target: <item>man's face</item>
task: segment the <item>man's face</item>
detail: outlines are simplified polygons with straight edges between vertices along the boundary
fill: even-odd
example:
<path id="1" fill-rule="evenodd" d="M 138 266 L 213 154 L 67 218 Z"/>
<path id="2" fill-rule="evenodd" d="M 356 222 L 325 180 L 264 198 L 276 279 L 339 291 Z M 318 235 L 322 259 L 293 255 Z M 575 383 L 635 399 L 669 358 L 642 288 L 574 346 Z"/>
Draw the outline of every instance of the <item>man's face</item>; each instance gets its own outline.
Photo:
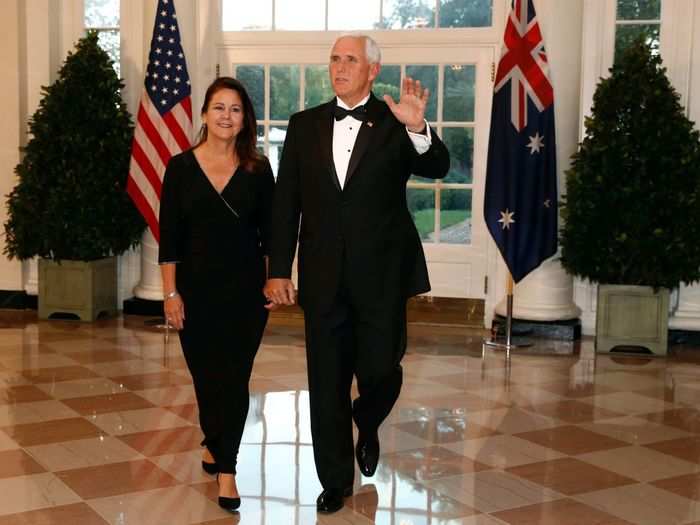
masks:
<path id="1" fill-rule="evenodd" d="M 335 94 L 347 104 L 353 106 L 369 93 L 373 81 L 379 73 L 380 64 L 371 64 L 367 61 L 364 38 L 344 37 L 338 40 L 331 51 L 329 70 L 331 83 Z"/>

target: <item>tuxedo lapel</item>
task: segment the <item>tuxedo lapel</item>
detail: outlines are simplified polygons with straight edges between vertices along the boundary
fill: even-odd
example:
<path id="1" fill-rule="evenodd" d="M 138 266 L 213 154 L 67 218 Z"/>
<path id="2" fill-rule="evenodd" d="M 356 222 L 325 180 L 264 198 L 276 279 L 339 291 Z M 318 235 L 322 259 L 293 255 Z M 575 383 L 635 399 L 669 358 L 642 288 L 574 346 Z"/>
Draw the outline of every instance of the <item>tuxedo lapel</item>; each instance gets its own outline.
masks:
<path id="1" fill-rule="evenodd" d="M 375 98 L 373 94 L 370 94 L 370 98 L 366 104 L 367 110 L 367 119 L 360 128 L 349 162 L 345 183 L 346 187 L 357 168 L 369 145 L 372 141 L 379 122 L 378 122 L 381 117 L 381 103 Z"/>
<path id="2" fill-rule="evenodd" d="M 339 180 L 336 171 L 332 153 L 333 121 L 333 110 L 335 106 L 335 98 L 334 100 L 320 108 L 318 118 L 316 123 L 321 155 L 320 161 L 322 166 L 326 167 L 332 179 L 334 186 L 341 192 Z"/>

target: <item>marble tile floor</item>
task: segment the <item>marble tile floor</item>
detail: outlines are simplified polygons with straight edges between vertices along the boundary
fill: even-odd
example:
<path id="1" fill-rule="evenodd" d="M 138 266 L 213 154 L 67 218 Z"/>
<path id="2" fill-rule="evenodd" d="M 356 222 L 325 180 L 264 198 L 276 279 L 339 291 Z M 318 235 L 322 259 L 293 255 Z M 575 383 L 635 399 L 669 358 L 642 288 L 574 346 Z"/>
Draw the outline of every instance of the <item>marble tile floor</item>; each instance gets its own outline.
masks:
<path id="1" fill-rule="evenodd" d="M 667 358 L 594 354 L 592 340 L 575 343 L 536 341 L 533 349 L 514 352 L 508 362 L 499 350 L 481 351 L 481 332 L 466 329 L 411 325 L 402 396 L 381 430 L 382 458 L 375 477 L 356 476 L 355 492 L 341 512 L 328 516 L 316 515 L 315 499 L 320 489 L 315 473 L 310 438 L 302 327 L 294 320 L 274 319 L 268 327 L 251 377 L 252 400 L 239 459 L 238 483 L 243 502 L 238 515 L 229 515 L 216 505 L 216 482 L 200 468 L 201 450 L 195 398 L 177 338 L 145 325 L 141 316 L 89 323 L 62 321 L 37 322 L 35 317 L 0 314 L 0 525 L 196 525 L 332 525 L 473 525 L 700 524 L 700 349 L 676 346 Z"/>

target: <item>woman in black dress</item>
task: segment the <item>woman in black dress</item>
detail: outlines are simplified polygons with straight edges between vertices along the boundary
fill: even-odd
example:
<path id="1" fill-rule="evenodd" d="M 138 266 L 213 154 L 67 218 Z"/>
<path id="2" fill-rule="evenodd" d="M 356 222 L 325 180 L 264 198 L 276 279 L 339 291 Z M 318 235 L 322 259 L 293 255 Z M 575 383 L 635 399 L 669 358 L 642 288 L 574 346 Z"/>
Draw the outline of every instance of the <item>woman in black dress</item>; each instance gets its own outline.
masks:
<path id="1" fill-rule="evenodd" d="M 202 129 L 197 146 L 171 158 L 165 173 L 160 204 L 160 237 L 159 260 L 163 280 L 164 308 L 167 319 L 178 331 L 187 364 L 193 378 L 205 448 L 202 466 L 208 473 L 216 473 L 219 484 L 219 505 L 231 511 L 241 504 L 235 480 L 237 455 L 249 404 L 248 384 L 253 363 L 267 319 L 266 301 L 262 293 L 266 277 L 266 253 L 274 179 L 268 160 L 256 151 L 256 121 L 251 101 L 243 86 L 233 78 L 223 77 L 216 79 L 207 90 L 202 109 Z"/>

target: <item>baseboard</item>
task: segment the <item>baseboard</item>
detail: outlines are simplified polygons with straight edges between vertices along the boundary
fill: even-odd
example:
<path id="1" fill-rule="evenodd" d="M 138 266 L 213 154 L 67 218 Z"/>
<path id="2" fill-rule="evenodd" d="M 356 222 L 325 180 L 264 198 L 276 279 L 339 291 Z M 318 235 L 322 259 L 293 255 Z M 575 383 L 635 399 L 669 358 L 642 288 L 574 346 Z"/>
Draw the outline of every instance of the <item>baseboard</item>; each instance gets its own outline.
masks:
<path id="1" fill-rule="evenodd" d="M 123 315 L 130 315 L 155 316 L 163 317 L 163 300 L 149 300 L 133 297 L 123 301 Z"/>
<path id="2" fill-rule="evenodd" d="M 450 298 L 426 296 L 412 297 L 407 303 L 407 318 L 409 323 L 466 327 L 483 329 L 484 325 L 484 301 L 480 299 Z M 297 305 L 290 307 L 282 307 L 271 314 L 272 319 L 303 319 L 303 310 Z"/>
<path id="3" fill-rule="evenodd" d="M 695 331 L 679 329 L 669 329 L 668 334 L 668 345 L 677 344 L 700 345 L 700 331 Z"/>
<path id="4" fill-rule="evenodd" d="M 572 341 L 581 339 L 581 324 L 580 319 L 567 320 L 561 321 L 538 321 L 513 319 L 512 326 L 512 335 L 530 335 L 543 338 Z M 492 330 L 502 335 L 505 334 L 506 319 L 498 314 L 492 322 Z"/>
<path id="5" fill-rule="evenodd" d="M 0 309 L 26 310 L 24 309 L 36 310 L 38 306 L 38 297 L 35 295 L 28 295 L 25 291 L 13 290 L 0 290 Z"/>

